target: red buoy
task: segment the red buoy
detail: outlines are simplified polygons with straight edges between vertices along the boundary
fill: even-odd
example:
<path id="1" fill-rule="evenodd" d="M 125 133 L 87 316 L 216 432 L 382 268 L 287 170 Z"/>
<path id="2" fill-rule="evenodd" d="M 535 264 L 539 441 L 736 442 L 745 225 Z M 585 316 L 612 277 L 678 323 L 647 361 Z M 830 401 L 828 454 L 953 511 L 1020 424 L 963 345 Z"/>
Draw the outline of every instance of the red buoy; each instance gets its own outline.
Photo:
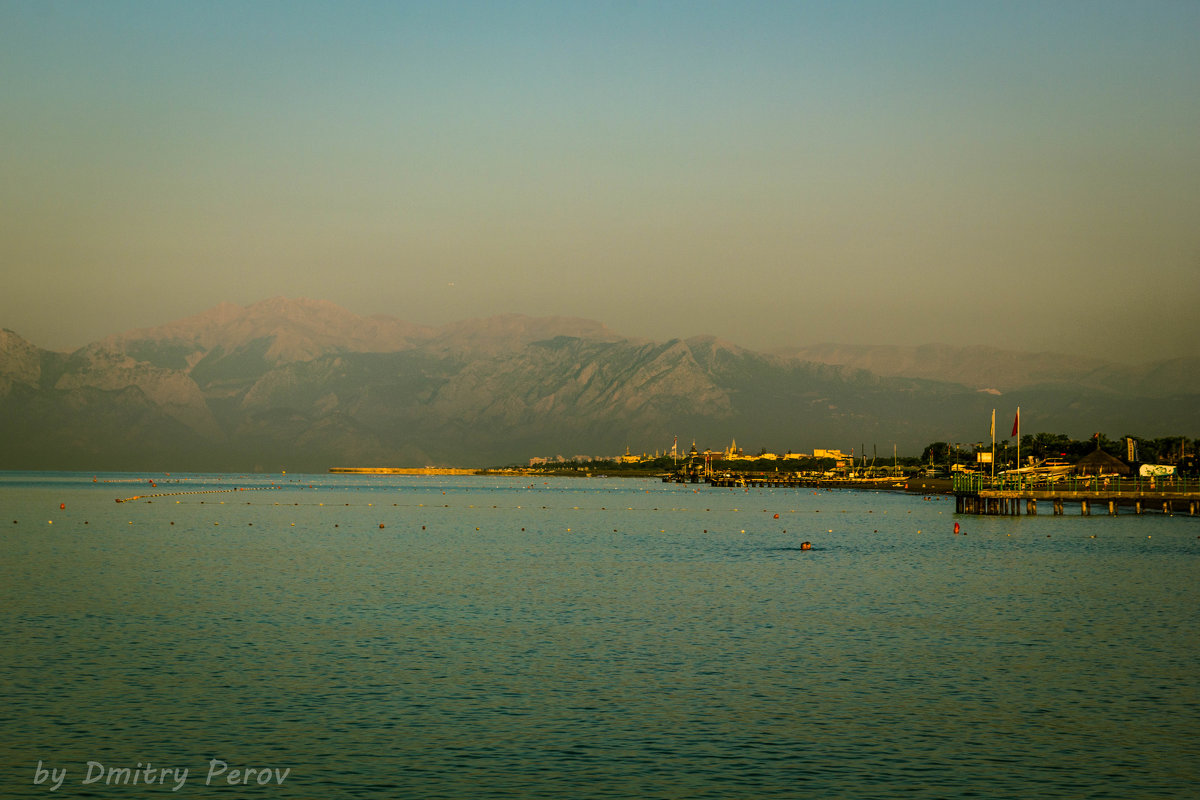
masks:
<path id="1" fill-rule="evenodd" d="M 960 530 L 960 525 L 957 521 L 954 524 L 954 532 L 956 535 L 959 534 Z"/>

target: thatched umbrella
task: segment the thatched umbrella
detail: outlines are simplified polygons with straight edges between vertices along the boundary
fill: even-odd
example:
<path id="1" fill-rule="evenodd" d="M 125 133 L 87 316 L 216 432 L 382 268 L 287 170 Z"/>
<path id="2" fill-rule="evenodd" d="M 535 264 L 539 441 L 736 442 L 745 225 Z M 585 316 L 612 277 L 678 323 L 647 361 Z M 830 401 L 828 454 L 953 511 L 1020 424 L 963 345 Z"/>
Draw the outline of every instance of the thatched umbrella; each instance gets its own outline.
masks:
<path id="1" fill-rule="evenodd" d="M 1077 475 L 1130 475 L 1133 469 L 1121 460 L 1099 449 L 1098 449 L 1082 458 L 1074 465 Z"/>

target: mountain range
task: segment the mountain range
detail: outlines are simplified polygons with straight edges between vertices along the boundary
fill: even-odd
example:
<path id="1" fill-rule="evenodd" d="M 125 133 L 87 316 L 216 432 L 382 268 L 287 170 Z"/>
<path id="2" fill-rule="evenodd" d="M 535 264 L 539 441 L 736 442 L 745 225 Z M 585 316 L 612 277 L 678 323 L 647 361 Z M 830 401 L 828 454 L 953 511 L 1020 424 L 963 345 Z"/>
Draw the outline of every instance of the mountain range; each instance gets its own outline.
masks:
<path id="1" fill-rule="evenodd" d="M 735 439 L 747 451 L 805 452 L 818 447 L 915 454 L 931 441 L 988 441 L 991 410 L 997 411 L 997 437 L 1005 438 L 1017 405 L 1022 408 L 1022 432 L 1156 436 L 1195 433 L 1200 416 L 1200 358 L 1154 360 L 1132 366 L 1056 354 L 944 345 L 857 346 L 829 344 L 759 353 L 712 337 L 652 341 L 622 336 L 598 322 L 572 318 L 507 315 L 431 327 L 382 316 L 361 317 L 326 301 L 273 298 L 244 307 L 227 303 L 170 324 L 116 334 L 67 354 L 43 349 L 7 329 L 0 332 L 0 469 L 323 471 L 332 466 L 500 465 L 547 455 L 608 455 L 669 449 L 676 435 L 683 446 L 723 448 Z"/>

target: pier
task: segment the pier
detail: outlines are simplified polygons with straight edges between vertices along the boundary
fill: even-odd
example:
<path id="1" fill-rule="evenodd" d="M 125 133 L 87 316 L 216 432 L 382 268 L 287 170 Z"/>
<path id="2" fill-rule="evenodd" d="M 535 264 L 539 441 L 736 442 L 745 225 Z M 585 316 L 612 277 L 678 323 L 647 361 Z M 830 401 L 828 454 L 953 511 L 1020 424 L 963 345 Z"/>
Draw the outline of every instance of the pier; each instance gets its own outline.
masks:
<path id="1" fill-rule="evenodd" d="M 965 514 L 1013 516 L 1027 515 L 1032 516 L 1039 514 L 1039 504 L 1055 515 L 1064 515 L 1069 507 L 1078 507 L 1080 515 L 1088 516 L 1094 513 L 1117 515 L 1123 507 L 1127 513 L 1160 512 L 1166 514 L 1185 513 L 1194 517 L 1200 509 L 1200 478 L 1182 477 L 1057 476 L 1041 478 L 1021 477 L 989 478 L 985 476 L 962 475 L 954 477 L 953 490 L 956 497 L 956 512 Z"/>

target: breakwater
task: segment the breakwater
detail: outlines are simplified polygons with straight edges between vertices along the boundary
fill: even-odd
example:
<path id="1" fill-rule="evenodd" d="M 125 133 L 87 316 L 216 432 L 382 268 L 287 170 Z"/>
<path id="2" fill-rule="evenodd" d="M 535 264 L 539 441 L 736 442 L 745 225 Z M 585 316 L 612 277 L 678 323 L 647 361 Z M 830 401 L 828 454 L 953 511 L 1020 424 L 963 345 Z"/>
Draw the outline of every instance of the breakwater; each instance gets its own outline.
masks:
<path id="1" fill-rule="evenodd" d="M 332 467 L 327 471 L 332 474 L 390 475 L 406 475 L 413 476 L 418 475 L 461 476 L 478 474 L 479 470 L 466 468 L 452 468 L 430 467 L 408 468 L 374 467 Z"/>
<path id="2" fill-rule="evenodd" d="M 801 488 L 905 491 L 923 494 L 944 494 L 951 492 L 952 484 L 948 479 L 913 477 L 856 478 L 841 478 L 818 476 L 803 476 L 773 473 L 738 473 L 704 478 L 703 482 L 708 486 L 720 488 Z M 701 479 L 697 478 L 693 480 L 690 476 L 668 475 L 661 480 L 668 483 L 700 483 Z"/>
<path id="3" fill-rule="evenodd" d="M 735 488 L 747 487 L 768 488 L 839 488 L 862 489 L 890 489 L 903 490 L 906 486 L 906 480 L 893 478 L 879 479 L 848 479 L 805 477 L 763 474 L 756 475 L 748 473 L 738 475 L 708 478 L 706 482 L 709 486 Z"/>

